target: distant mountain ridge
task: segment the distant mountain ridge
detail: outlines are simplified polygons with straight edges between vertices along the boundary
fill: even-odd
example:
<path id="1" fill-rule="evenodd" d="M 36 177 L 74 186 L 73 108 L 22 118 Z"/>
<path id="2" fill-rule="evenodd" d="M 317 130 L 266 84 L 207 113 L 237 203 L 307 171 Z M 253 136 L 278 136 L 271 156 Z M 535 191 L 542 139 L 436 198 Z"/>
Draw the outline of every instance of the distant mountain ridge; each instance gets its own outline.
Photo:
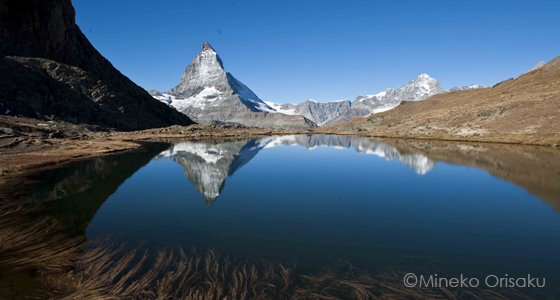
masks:
<path id="1" fill-rule="evenodd" d="M 448 92 L 460 91 L 463 90 L 478 89 L 483 88 L 487 88 L 490 86 L 478 85 L 473 85 L 469 86 L 457 86 L 450 89 L 449 88 Z"/>
<path id="2" fill-rule="evenodd" d="M 340 100 L 332 102 L 325 102 L 321 103 L 313 100 L 308 100 L 299 104 L 279 104 L 271 102 L 266 102 L 269 106 L 282 113 L 295 115 L 300 114 L 313 121 L 320 126 L 330 126 L 349 121 L 356 117 L 362 117 L 389 110 L 397 106 L 403 101 L 417 101 L 424 100 L 434 95 L 449 92 L 468 89 L 473 89 L 484 88 L 487 86 L 477 85 L 459 87 L 455 87 L 446 91 L 437 80 L 424 73 L 420 75 L 401 87 L 393 89 L 389 88 L 377 94 L 371 95 L 360 95 L 352 102 L 349 100 Z"/>
<path id="3" fill-rule="evenodd" d="M 394 89 L 390 88 L 374 95 L 362 95 L 357 97 L 352 104 L 352 107 L 342 113 L 337 117 L 325 124 L 325 126 L 329 126 L 345 122 L 351 120 L 355 117 L 360 117 L 369 115 L 375 113 L 386 111 L 397 106 L 403 101 L 417 101 L 426 99 L 431 96 L 445 91 L 441 85 L 436 79 L 432 78 L 426 74 L 422 74 L 401 87 Z"/>
<path id="4" fill-rule="evenodd" d="M 250 126 L 270 128 L 295 129 L 316 128 L 316 123 L 300 115 L 289 115 L 278 113 L 263 101 L 248 87 L 235 78 L 231 73 L 225 71 L 222 60 L 208 42 L 204 42 L 201 51 L 186 68 L 178 85 L 169 91 L 164 93 L 154 90 L 149 91 L 153 97 L 173 107 L 179 111 L 200 122 L 214 122 L 235 123 Z"/>
<path id="5" fill-rule="evenodd" d="M 315 122 L 319 126 L 320 126 L 336 117 L 351 106 L 351 101 L 347 100 L 341 100 L 330 102 L 325 102 L 321 103 L 311 99 L 309 99 L 299 104 L 279 104 L 271 102 L 266 102 L 269 106 L 273 108 L 278 112 L 293 115 L 301 115 Z"/>

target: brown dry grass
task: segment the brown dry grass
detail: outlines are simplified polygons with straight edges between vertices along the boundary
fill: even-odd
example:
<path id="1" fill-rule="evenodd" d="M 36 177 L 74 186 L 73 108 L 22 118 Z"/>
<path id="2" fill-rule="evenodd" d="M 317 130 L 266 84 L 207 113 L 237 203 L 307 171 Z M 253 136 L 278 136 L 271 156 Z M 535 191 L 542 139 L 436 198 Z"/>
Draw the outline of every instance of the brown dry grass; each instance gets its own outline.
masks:
<path id="1" fill-rule="evenodd" d="M 176 248 L 158 251 L 152 261 L 148 250 L 126 250 L 126 246 L 121 246 L 114 250 L 103 245 L 88 250 L 79 262 L 75 272 L 45 278 L 44 281 L 49 290 L 57 291 L 50 295 L 57 299 L 240 299 L 286 299 L 295 286 L 295 276 L 292 270 L 281 265 L 259 260 L 240 260 L 222 256 L 214 251 L 200 252 L 194 249 L 188 252 L 180 248 Z"/>
<path id="2" fill-rule="evenodd" d="M 419 139 L 489 142 L 531 144 L 543 145 L 560 144 L 560 56 L 542 68 L 522 75 L 515 79 L 504 82 L 495 87 L 475 90 L 460 91 L 436 95 L 426 100 L 414 102 L 404 102 L 395 109 L 363 118 L 356 118 L 349 122 L 330 127 L 316 128 L 315 132 L 342 134 L 359 134 L 368 136 Z"/>
<path id="3" fill-rule="evenodd" d="M 182 299 L 186 300 L 219 299 L 237 300 L 254 299 L 324 299 L 328 300 L 347 299 L 363 300 L 368 299 L 383 299 L 387 300 L 404 299 L 493 299 L 497 300 L 516 299 L 533 299 L 514 290 L 495 291 L 480 289 L 463 289 L 451 290 L 443 288 L 406 288 L 401 281 L 403 273 L 388 271 L 382 274 L 373 275 L 363 270 L 357 269 L 347 262 L 341 262 L 325 270 L 319 275 L 300 275 L 295 272 L 294 266 L 288 267 L 278 263 L 273 263 L 262 260 L 248 260 L 224 257 L 213 251 L 203 251 L 192 249 L 187 253 L 180 248 L 158 250 L 151 261 L 149 251 L 136 249 L 129 250 L 123 245 L 115 249 L 102 243 L 86 251 L 74 272 L 53 274 L 43 277 L 42 282 L 51 292 L 50 299 Z"/>
<path id="4" fill-rule="evenodd" d="M 51 217 L 37 217 L 32 220 L 28 215 L 37 212 L 37 207 L 27 207 L 5 204 L 0 204 L 0 274 L 24 270 L 36 270 L 57 271 L 66 270 L 73 267 L 83 249 L 84 237 L 70 237 L 62 232 L 63 227 L 58 221 Z"/>
<path id="5" fill-rule="evenodd" d="M 47 216 L 40 217 L 35 214 L 40 210 L 38 206 L 25 206 L 15 205 L 1 201 L 0 206 L 0 299 L 46 298 L 35 277 L 38 272 L 51 272 L 58 273 L 70 271 L 81 256 L 85 237 L 71 237 L 63 232 L 64 227 L 55 219 Z"/>

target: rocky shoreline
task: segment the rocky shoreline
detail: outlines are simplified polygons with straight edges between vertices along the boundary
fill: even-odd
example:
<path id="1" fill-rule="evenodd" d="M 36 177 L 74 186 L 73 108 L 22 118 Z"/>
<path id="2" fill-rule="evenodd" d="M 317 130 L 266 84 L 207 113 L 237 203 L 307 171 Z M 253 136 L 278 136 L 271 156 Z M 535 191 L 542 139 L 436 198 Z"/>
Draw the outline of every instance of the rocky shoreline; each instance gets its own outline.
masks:
<path id="1" fill-rule="evenodd" d="M 355 130 L 337 130 L 330 127 L 301 130 L 266 129 L 233 125 L 211 124 L 197 124 L 189 126 L 176 126 L 128 132 L 120 132 L 83 125 L 78 125 L 57 121 L 44 121 L 28 118 L 19 118 L 0 116 L 0 176 L 51 166 L 76 160 L 131 151 L 140 150 L 145 143 L 162 141 L 173 139 L 194 140 L 212 138 L 236 138 L 259 137 L 277 135 L 310 134 L 324 134 L 355 135 L 385 139 L 391 139 L 425 141 L 472 142 L 478 143 L 511 144 L 556 147 L 559 141 L 556 136 L 546 137 L 514 136 L 507 135 L 499 136 L 473 136 L 417 135 L 381 134 L 380 133 Z"/>
<path id="2" fill-rule="evenodd" d="M 156 142 L 168 139 L 187 139 L 192 140 L 208 138 L 260 137 L 264 136 L 294 134 L 311 134 L 312 130 L 303 130 L 295 131 L 255 128 L 233 125 L 211 124 L 197 124 L 189 126 L 173 126 L 140 131 L 120 132 L 83 125 L 78 125 L 57 121 L 51 121 L 45 122 L 37 119 L 0 116 L 0 176 L 14 173 L 96 156 L 113 154 L 140 149 L 143 143 L 150 142 Z"/>

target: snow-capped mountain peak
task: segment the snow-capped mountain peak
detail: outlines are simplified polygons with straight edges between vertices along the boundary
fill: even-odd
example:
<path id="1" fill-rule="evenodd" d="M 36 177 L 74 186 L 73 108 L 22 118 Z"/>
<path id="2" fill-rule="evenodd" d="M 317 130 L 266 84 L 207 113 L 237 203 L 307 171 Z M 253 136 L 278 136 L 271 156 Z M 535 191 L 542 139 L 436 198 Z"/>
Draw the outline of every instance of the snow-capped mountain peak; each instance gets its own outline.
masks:
<path id="1" fill-rule="evenodd" d="M 215 86 L 222 93 L 226 92 L 227 86 L 222 83 L 227 80 L 227 75 L 224 69 L 222 61 L 218 55 L 210 45 L 209 43 L 204 42 L 201 52 L 193 59 L 183 74 L 179 84 L 168 93 L 175 96 L 178 98 L 187 98 L 195 96 L 207 87 Z"/>
<path id="2" fill-rule="evenodd" d="M 168 92 L 161 93 L 157 91 L 150 91 L 153 97 L 171 106 L 199 122 L 221 122 L 271 128 L 299 129 L 316 127 L 315 123 L 299 115 L 292 115 L 280 114 L 268 115 L 277 111 L 259 98 L 251 89 L 225 70 L 223 63 L 216 51 L 208 42 L 204 42 L 200 51 L 187 67 L 184 72 L 178 85 Z"/>
<path id="3" fill-rule="evenodd" d="M 398 94 L 399 94 L 398 99 L 402 101 L 414 101 L 423 100 L 428 98 L 436 94 L 442 93 L 445 91 L 439 82 L 435 79 L 424 73 L 414 79 L 410 81 L 406 84 L 396 89 Z"/>

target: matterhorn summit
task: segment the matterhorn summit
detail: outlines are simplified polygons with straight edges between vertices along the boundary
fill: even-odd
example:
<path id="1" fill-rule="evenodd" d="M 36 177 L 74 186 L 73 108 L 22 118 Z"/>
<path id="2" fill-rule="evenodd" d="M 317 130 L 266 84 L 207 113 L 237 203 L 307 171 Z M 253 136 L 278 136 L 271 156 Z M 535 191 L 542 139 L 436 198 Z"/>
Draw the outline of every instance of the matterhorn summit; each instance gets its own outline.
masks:
<path id="1" fill-rule="evenodd" d="M 150 91 L 153 97 L 171 106 L 199 122 L 214 122 L 240 124 L 250 126 L 273 128 L 297 129 L 317 127 L 314 122 L 302 116 L 290 115 L 279 113 L 263 101 L 248 87 L 238 80 L 231 74 L 225 71 L 224 64 L 215 50 L 208 42 L 204 42 L 201 51 L 191 62 L 185 70 L 178 85 L 167 93 L 160 93 L 156 91 Z"/>

